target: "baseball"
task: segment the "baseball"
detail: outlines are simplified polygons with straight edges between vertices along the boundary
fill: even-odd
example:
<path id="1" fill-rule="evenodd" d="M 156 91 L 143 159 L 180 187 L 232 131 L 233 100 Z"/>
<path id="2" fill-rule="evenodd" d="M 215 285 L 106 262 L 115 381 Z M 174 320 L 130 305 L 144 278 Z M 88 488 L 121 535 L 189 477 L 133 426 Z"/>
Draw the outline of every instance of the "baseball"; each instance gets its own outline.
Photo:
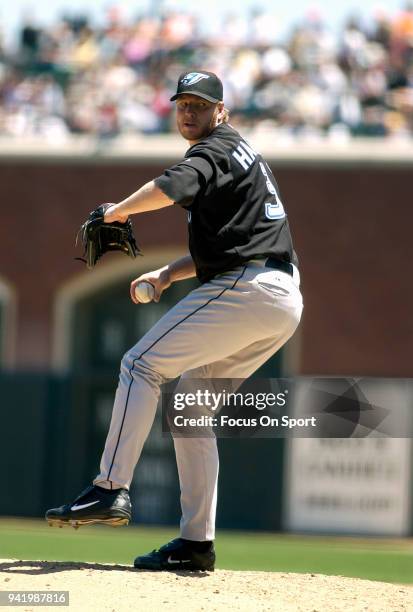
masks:
<path id="1" fill-rule="evenodd" d="M 153 285 L 151 283 L 144 281 L 137 283 L 135 290 L 135 296 L 138 301 L 142 303 L 148 303 L 152 301 L 154 297 L 154 293 L 155 293 Z"/>

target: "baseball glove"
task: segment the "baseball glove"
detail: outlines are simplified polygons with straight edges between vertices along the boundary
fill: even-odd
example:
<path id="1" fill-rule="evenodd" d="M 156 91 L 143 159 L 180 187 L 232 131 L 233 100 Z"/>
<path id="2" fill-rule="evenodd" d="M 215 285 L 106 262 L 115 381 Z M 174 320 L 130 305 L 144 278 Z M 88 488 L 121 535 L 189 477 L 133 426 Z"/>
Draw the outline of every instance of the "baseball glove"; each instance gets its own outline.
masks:
<path id="1" fill-rule="evenodd" d="M 85 262 L 88 268 L 93 268 L 99 259 L 108 251 L 121 251 L 133 258 L 142 253 L 136 243 L 130 218 L 124 223 L 116 222 L 108 223 L 104 223 L 104 213 L 112 204 L 103 204 L 91 212 L 88 218 L 82 225 L 78 233 L 76 240 L 76 245 L 80 234 L 84 249 L 83 258 L 75 258 Z"/>

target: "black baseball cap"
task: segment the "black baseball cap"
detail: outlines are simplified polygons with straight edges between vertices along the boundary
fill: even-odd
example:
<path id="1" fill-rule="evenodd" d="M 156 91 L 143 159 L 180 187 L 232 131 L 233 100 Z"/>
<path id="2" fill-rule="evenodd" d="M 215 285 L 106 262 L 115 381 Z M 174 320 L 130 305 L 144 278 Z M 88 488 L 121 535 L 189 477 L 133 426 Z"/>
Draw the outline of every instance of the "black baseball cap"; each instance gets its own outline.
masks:
<path id="1" fill-rule="evenodd" d="M 170 98 L 170 101 L 174 101 L 182 94 L 190 94 L 198 96 L 214 103 L 223 100 L 223 86 L 221 81 L 214 73 L 205 71 L 184 72 L 179 76 L 177 90 L 176 94 Z"/>

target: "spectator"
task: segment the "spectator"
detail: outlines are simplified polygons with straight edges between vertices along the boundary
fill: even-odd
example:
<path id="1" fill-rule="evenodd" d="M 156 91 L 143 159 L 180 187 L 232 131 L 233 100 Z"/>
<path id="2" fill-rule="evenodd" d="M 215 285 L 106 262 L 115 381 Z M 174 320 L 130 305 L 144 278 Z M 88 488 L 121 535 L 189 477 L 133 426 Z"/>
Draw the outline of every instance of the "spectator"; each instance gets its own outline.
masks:
<path id="1" fill-rule="evenodd" d="M 9 51 L 0 43 L 0 134 L 19 136 L 47 135 L 51 138 L 64 139 L 70 134 L 92 134 L 105 138 L 124 133 L 157 133 L 170 131 L 172 126 L 169 93 L 181 71 L 201 65 L 225 77 L 226 104 L 232 109 L 231 121 L 244 129 L 278 134 L 285 142 L 296 136 L 346 138 L 350 135 L 411 137 L 413 132 L 413 5 L 409 3 L 394 17 L 382 10 L 376 10 L 368 28 L 352 16 L 346 23 L 340 37 L 333 37 L 317 11 L 311 10 L 283 42 L 278 39 L 279 24 L 275 16 L 260 10 L 253 10 L 249 17 L 231 14 L 224 17 L 210 33 L 202 32 L 196 17 L 183 12 L 171 11 L 161 15 L 141 15 L 127 24 L 118 9 L 109 9 L 103 27 L 93 27 L 84 16 L 64 17 L 50 27 L 41 27 L 27 14 L 20 30 L 17 51 Z"/>

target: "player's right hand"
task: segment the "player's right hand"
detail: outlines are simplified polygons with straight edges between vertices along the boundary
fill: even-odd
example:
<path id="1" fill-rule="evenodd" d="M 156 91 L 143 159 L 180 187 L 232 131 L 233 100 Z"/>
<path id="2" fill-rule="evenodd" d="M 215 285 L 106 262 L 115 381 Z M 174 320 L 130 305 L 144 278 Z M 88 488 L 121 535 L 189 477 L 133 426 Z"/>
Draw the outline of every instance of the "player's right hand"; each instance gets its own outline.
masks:
<path id="1" fill-rule="evenodd" d="M 130 287 L 130 294 L 132 301 L 136 304 L 140 304 L 136 297 L 135 292 L 135 288 L 137 284 L 143 281 L 148 282 L 153 285 L 155 292 L 153 302 L 159 302 L 161 296 L 164 290 L 166 290 L 171 284 L 171 282 L 168 267 L 164 267 L 157 270 L 143 274 L 132 281 Z"/>

